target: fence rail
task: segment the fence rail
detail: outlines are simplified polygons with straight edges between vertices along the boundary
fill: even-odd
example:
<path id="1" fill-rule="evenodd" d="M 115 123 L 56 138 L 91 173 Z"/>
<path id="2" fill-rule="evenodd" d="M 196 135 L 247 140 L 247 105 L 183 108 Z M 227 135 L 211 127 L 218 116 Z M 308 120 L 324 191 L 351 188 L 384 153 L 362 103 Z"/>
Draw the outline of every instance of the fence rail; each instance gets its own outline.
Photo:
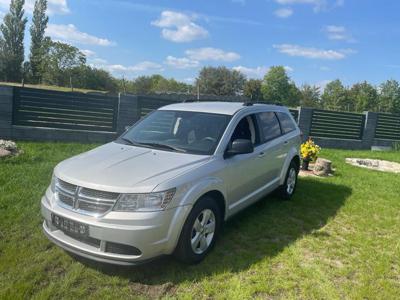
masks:
<path id="1" fill-rule="evenodd" d="M 35 89 L 14 87 L 13 125 L 69 129 L 86 130 L 114 132 L 116 128 L 118 105 L 118 97 L 114 97 L 102 95 L 94 95 L 78 93 L 51 91 L 47 91 Z"/>
<path id="2" fill-rule="evenodd" d="M 349 139 L 361 140 L 363 135 L 363 131 L 365 122 L 365 115 L 361 114 L 353 113 L 338 112 L 332 111 L 320 110 L 314 109 L 312 115 L 310 135 L 316 137 L 332 138 Z"/>
<path id="3" fill-rule="evenodd" d="M 377 124 L 375 132 L 375 138 L 380 139 L 400 140 L 400 115 L 391 114 L 383 113 L 379 113 L 378 116 Z"/>

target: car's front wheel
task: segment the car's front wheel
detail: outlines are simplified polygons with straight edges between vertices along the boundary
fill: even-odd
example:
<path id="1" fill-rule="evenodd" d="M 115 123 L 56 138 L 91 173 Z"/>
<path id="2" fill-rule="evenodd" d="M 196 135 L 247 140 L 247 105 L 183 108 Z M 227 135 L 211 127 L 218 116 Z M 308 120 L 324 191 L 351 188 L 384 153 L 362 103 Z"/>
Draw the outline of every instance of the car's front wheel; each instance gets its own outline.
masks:
<path id="1" fill-rule="evenodd" d="M 185 263 L 192 264 L 197 263 L 204 259 L 206 255 L 210 252 L 214 245 L 220 230 L 221 224 L 221 215 L 219 207 L 214 199 L 205 195 L 195 204 L 186 221 L 182 230 L 179 241 L 174 254 L 177 259 Z"/>

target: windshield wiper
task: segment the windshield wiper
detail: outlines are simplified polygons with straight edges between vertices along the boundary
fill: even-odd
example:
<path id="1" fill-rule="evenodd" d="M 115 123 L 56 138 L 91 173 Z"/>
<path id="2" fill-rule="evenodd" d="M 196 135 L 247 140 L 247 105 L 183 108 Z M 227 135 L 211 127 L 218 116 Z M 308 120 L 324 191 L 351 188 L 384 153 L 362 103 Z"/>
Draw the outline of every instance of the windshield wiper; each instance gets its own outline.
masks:
<path id="1" fill-rule="evenodd" d="M 124 137 L 120 137 L 120 139 L 126 142 L 130 145 L 136 146 L 138 144 L 129 139 Z"/>
<path id="2" fill-rule="evenodd" d="M 173 146 L 165 144 L 159 143 L 147 142 L 149 143 L 136 143 L 139 145 L 148 146 L 154 148 L 159 148 L 164 149 L 171 150 L 179 152 L 186 152 L 186 150 Z"/>

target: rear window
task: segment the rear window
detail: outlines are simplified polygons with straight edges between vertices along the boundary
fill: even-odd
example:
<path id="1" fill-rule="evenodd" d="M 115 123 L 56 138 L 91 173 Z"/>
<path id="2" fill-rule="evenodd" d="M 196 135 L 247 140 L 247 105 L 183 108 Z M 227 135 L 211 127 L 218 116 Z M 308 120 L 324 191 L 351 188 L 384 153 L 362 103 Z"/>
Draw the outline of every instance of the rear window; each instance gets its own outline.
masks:
<path id="1" fill-rule="evenodd" d="M 277 115 L 279 119 L 281 126 L 282 132 L 285 134 L 289 132 L 294 131 L 296 128 L 296 126 L 292 119 L 288 114 L 279 112 L 278 111 Z"/>

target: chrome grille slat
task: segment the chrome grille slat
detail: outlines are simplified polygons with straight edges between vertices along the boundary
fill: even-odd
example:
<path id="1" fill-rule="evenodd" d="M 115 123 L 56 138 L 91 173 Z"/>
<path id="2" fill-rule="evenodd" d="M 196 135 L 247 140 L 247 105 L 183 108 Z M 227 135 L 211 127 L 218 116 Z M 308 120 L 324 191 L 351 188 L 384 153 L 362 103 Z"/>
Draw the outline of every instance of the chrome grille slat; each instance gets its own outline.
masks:
<path id="1" fill-rule="evenodd" d="M 56 185 L 57 197 L 59 202 L 62 207 L 81 213 L 88 215 L 97 216 L 101 215 L 111 210 L 120 195 L 119 193 L 110 192 L 91 189 L 77 186 L 58 179 Z"/>
<path id="2" fill-rule="evenodd" d="M 115 202 L 115 200 L 108 200 L 99 198 L 95 198 L 84 196 L 80 194 L 79 195 L 79 199 L 80 201 L 91 202 L 91 203 L 95 202 L 107 204 L 114 204 Z"/>

